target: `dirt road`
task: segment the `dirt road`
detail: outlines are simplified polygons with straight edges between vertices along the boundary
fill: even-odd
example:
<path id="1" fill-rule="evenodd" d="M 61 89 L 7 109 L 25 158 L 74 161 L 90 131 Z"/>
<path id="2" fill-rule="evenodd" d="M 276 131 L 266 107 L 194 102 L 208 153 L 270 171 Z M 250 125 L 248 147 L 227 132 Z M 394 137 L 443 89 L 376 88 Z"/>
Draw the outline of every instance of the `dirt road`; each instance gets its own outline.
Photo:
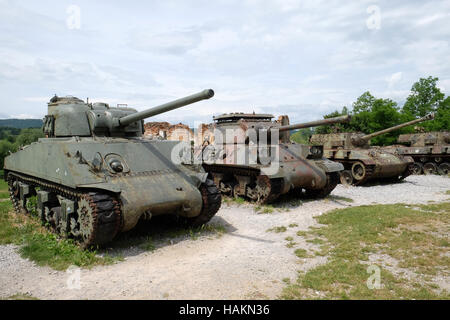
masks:
<path id="1" fill-rule="evenodd" d="M 296 279 L 297 270 L 306 270 L 325 261 L 324 257 L 309 258 L 307 263 L 299 263 L 299 259 L 293 254 L 295 248 L 305 248 L 311 244 L 299 242 L 298 236 L 294 248 L 287 248 L 285 238 L 316 224 L 314 217 L 332 209 L 364 204 L 411 203 L 425 203 L 429 201 L 442 201 L 450 197 L 444 193 L 450 189 L 450 178 L 438 176 L 410 176 L 403 183 L 387 185 L 376 185 L 364 187 L 346 187 L 339 185 L 333 192 L 331 198 L 318 201 L 308 201 L 267 214 L 257 214 L 251 205 L 224 204 L 211 223 L 225 226 L 227 232 L 221 236 L 203 236 L 196 240 L 186 237 L 174 244 L 166 244 L 151 252 L 141 252 L 131 249 L 124 251 L 125 261 L 109 266 L 100 266 L 80 271 L 80 288 L 69 288 L 70 281 L 77 273 L 55 271 L 46 267 L 38 267 L 18 255 L 14 246 L 0 246 L 0 297 L 6 297 L 19 293 L 26 293 L 41 299 L 255 299 L 259 298 L 272 299 L 277 298 L 284 285 L 282 278 Z M 288 230 L 282 233 L 267 232 L 268 228 L 284 225 Z M 354 202 L 349 202 L 344 198 L 350 198 Z"/>

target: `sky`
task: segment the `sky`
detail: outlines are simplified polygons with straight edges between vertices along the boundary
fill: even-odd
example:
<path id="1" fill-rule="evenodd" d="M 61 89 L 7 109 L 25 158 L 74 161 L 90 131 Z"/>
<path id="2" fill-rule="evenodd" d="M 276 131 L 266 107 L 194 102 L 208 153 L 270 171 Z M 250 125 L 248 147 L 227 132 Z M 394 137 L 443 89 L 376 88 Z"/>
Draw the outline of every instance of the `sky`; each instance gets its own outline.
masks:
<path id="1" fill-rule="evenodd" d="M 214 98 L 154 117 L 152 121 L 182 122 L 191 125 L 195 122 L 211 122 L 212 116 L 232 112 L 262 112 L 277 115 L 288 114 L 292 123 L 321 119 L 324 114 L 349 106 L 365 91 L 370 91 L 376 97 L 392 99 L 402 105 L 410 91 L 412 84 L 422 77 L 439 77 L 438 85 L 446 95 L 450 95 L 450 1 L 385 1 L 233 0 L 95 1 L 0 0 L 0 118 L 43 118 L 47 111 L 47 103 L 53 95 L 73 95 L 85 100 L 107 102 L 114 106 L 119 103 L 142 110 L 209 88 L 215 91 Z"/>

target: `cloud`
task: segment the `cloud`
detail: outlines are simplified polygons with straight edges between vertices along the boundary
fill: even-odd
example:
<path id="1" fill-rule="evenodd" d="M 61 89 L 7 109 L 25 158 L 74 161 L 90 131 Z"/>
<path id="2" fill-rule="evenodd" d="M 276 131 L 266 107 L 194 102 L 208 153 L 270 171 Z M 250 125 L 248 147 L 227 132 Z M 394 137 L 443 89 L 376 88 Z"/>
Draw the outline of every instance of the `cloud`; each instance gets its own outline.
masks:
<path id="1" fill-rule="evenodd" d="M 402 78 L 402 72 L 397 72 L 389 76 L 386 80 L 388 83 L 388 87 L 391 88 L 395 86 Z"/>
<path id="2" fill-rule="evenodd" d="M 0 6 L 0 99 L 7 102 L 0 111 L 5 115 L 26 114 L 41 118 L 46 111 L 46 103 L 53 94 L 70 95 L 115 103 L 124 103 L 141 110 L 211 87 L 217 92 L 214 98 L 154 118 L 175 121 L 211 120 L 213 115 L 235 111 L 257 111 L 290 115 L 291 120 L 306 121 L 317 119 L 352 102 L 365 91 L 401 102 L 406 98 L 413 83 L 421 77 L 438 76 L 441 88 L 450 89 L 449 33 L 450 27 L 450 3 L 446 1 L 411 1 L 407 2 L 373 1 L 356 2 L 298 0 L 192 1 L 135 2 L 109 4 L 79 0 L 82 23 L 80 30 L 69 30 L 66 25 L 67 8 L 72 2 L 64 0 L 56 4 L 45 0 L 41 2 L 25 1 L 19 2 L 2 0 Z M 372 30 L 367 27 L 368 7 L 374 4 L 380 8 L 380 29 Z M 99 18 L 97 12 L 108 18 Z"/>

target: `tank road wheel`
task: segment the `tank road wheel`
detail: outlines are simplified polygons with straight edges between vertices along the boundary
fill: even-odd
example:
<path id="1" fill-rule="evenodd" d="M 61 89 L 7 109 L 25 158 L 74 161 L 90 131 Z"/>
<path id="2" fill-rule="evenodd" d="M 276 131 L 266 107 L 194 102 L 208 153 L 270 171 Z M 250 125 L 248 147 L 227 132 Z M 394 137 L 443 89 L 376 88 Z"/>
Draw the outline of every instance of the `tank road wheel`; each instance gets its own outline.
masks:
<path id="1" fill-rule="evenodd" d="M 198 227 L 203 225 L 210 221 L 220 208 L 222 199 L 221 194 L 219 190 L 212 180 L 208 179 L 200 186 L 200 191 L 202 195 L 203 202 L 203 206 L 201 212 L 198 216 L 186 219 L 187 224 L 192 227 Z"/>
<path id="2" fill-rule="evenodd" d="M 423 172 L 423 167 L 422 163 L 418 162 L 414 162 L 412 165 L 412 173 L 416 175 L 421 175 Z"/>
<path id="3" fill-rule="evenodd" d="M 444 175 L 448 175 L 450 172 L 450 163 L 446 162 L 444 162 L 439 165 L 438 170 L 439 174 Z"/>
<path id="4" fill-rule="evenodd" d="M 20 196 L 20 184 L 19 180 L 14 178 L 13 176 L 9 175 L 7 179 L 8 179 L 8 186 L 11 202 L 13 205 L 16 212 L 16 213 L 27 214 L 28 212 L 27 208 L 26 207 L 21 205 Z"/>
<path id="5" fill-rule="evenodd" d="M 366 176 L 366 170 L 365 165 L 361 162 L 357 161 L 359 162 L 355 162 L 352 166 L 352 168 L 351 170 L 353 178 L 356 180 L 356 183 L 363 181 Z"/>
<path id="6" fill-rule="evenodd" d="M 345 170 L 340 172 L 340 183 L 347 186 L 352 185 L 353 181 L 353 177 L 351 171 L 349 170 Z"/>
<path id="7" fill-rule="evenodd" d="M 339 173 L 335 172 L 331 173 L 327 173 L 327 183 L 324 188 L 316 190 L 312 189 L 307 189 L 306 191 L 306 195 L 307 197 L 316 198 L 324 198 L 330 194 L 335 188 L 339 182 Z"/>
<path id="8" fill-rule="evenodd" d="M 269 200 L 271 193 L 272 188 L 270 178 L 264 175 L 259 175 L 256 180 L 255 187 L 250 190 L 247 194 L 247 195 L 250 199 L 255 200 L 259 203 L 265 203 Z"/>
<path id="9" fill-rule="evenodd" d="M 437 174 L 438 168 L 436 164 L 432 162 L 428 162 L 424 164 L 423 168 L 424 174 L 428 175 L 433 174 Z"/>

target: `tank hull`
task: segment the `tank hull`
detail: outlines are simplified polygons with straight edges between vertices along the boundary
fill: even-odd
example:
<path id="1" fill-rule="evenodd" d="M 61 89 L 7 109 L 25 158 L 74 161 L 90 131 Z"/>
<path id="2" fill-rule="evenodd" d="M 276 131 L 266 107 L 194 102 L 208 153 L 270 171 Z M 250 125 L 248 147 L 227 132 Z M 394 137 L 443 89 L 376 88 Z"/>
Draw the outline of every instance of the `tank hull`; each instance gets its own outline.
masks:
<path id="1" fill-rule="evenodd" d="M 256 154 L 260 152 L 265 153 L 260 149 L 243 144 L 223 145 L 220 154 L 215 160 L 203 158 L 205 170 L 213 174 L 215 179 L 215 183 L 224 194 L 245 197 L 263 203 L 273 202 L 281 195 L 291 192 L 298 194 L 303 191 L 323 197 L 329 194 L 337 184 L 336 179 L 340 171 L 344 169 L 343 165 L 329 160 L 320 155 L 311 159 L 309 146 L 288 143 L 283 143 L 276 146 L 271 146 L 266 152 L 271 154 L 270 158 L 262 159 Z"/>
<path id="2" fill-rule="evenodd" d="M 155 215 L 170 213 L 186 217 L 194 217 L 200 214 L 202 207 L 202 196 L 199 190 L 199 185 L 205 181 L 207 176 L 206 172 L 195 172 L 182 165 L 175 165 L 171 160 L 171 151 L 177 143 L 169 141 L 147 141 L 143 139 L 75 138 L 62 139 L 57 137 L 52 139 L 42 139 L 9 156 L 5 160 L 5 175 L 12 174 L 18 174 L 77 192 L 88 192 L 96 191 L 116 195 L 121 204 L 121 223 L 119 231 L 127 231 L 134 227 L 144 213 Z M 118 158 L 124 164 L 125 172 L 119 173 L 113 173 L 104 161 L 111 157 Z M 102 159 L 101 167 L 96 167 L 95 159 Z"/>
<path id="3" fill-rule="evenodd" d="M 324 156 L 331 160 L 339 162 L 343 164 L 346 171 L 351 171 L 353 178 L 352 184 L 360 185 L 372 180 L 395 179 L 402 179 L 411 174 L 411 166 L 414 162 L 411 157 L 398 155 L 394 151 L 390 152 L 379 148 L 373 147 L 366 149 L 333 149 L 324 151 Z M 357 169 L 363 170 L 363 173 L 355 174 Z M 360 164 L 364 165 L 362 169 Z"/>
<path id="4" fill-rule="evenodd" d="M 440 174 L 445 175 L 449 173 L 450 165 L 450 145 L 438 145 L 434 146 L 411 147 L 399 146 L 391 146 L 386 148 L 386 150 L 395 150 L 398 154 L 411 157 L 414 161 L 414 174 Z"/>

